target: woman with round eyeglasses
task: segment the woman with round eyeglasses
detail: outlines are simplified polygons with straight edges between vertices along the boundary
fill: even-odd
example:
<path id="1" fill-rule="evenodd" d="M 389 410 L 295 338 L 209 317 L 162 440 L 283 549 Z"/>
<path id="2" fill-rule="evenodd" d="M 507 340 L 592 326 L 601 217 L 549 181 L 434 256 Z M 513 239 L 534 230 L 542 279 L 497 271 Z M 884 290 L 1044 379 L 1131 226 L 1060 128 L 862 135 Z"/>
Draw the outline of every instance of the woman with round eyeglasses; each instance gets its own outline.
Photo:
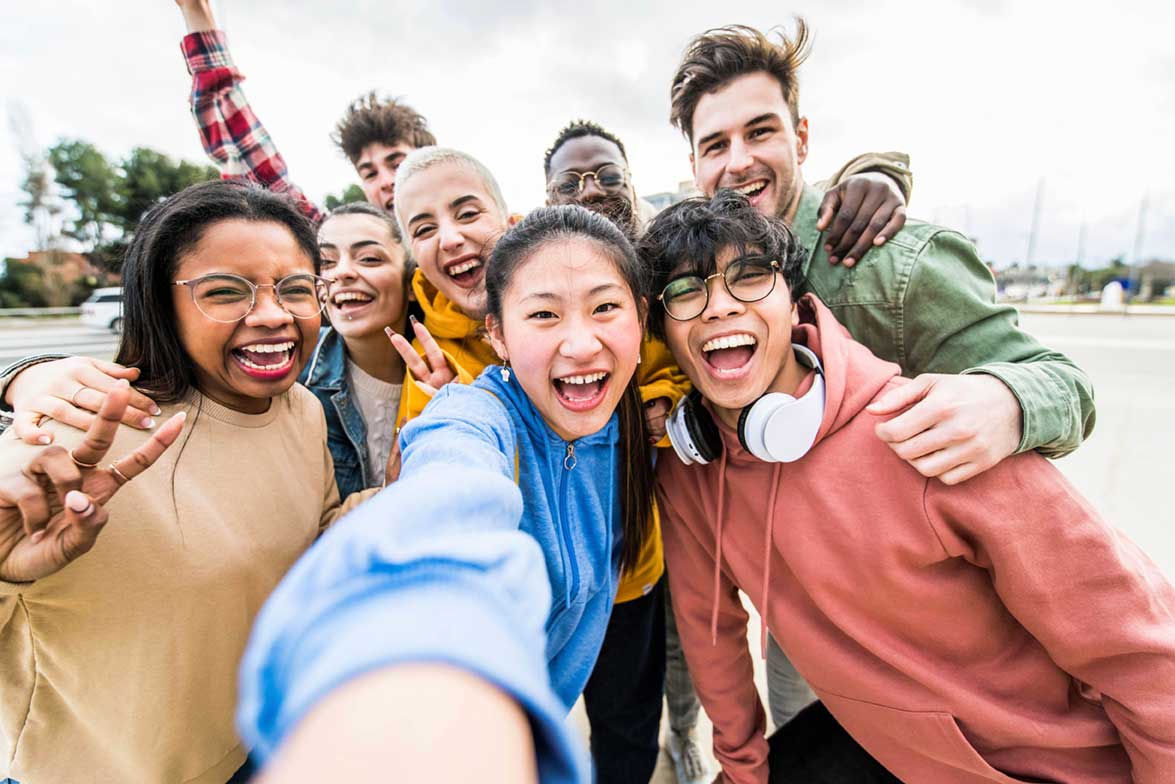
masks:
<path id="1" fill-rule="evenodd" d="M 341 511 L 321 404 L 296 381 L 317 340 L 327 281 L 314 274 L 319 253 L 313 227 L 285 197 L 220 180 L 191 187 L 145 214 L 124 264 L 124 331 L 116 361 L 139 371 L 136 387 L 156 400 L 166 421 L 152 434 L 117 424 L 131 390 L 112 392 L 89 433 L 52 421 L 55 446 L 27 446 L 8 433 L 0 442 L 0 692 L 0 774 L 21 782 L 61 781 L 190 782 L 221 784 L 234 778 L 247 757 L 233 726 L 238 666 L 255 614 L 284 573 Z M 349 508 L 368 494 L 359 492 L 348 499 Z"/>

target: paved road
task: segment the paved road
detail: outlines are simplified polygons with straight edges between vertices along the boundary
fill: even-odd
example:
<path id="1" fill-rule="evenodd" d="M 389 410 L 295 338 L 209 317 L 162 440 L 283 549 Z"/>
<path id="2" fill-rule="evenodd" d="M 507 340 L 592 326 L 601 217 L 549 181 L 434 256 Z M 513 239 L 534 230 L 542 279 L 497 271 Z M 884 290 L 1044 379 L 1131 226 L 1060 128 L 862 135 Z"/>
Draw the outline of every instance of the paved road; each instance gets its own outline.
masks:
<path id="1" fill-rule="evenodd" d="M 109 359 L 114 355 L 118 338 L 107 330 L 91 328 L 80 325 L 76 319 L 2 319 L 0 323 L 0 368 L 26 355 L 46 352 L 79 354 Z"/>
<path id="2" fill-rule="evenodd" d="M 1058 350 L 1065 352 L 1088 372 L 1094 381 L 1098 404 L 1098 422 L 1094 434 L 1079 451 L 1056 464 L 1105 517 L 1119 526 L 1159 564 L 1170 578 L 1175 580 L 1175 392 L 1175 317 L 1030 314 L 1023 317 L 1022 326 Z M 0 323 L 0 364 L 34 351 L 58 351 L 110 358 L 116 342 L 109 334 L 67 323 L 28 322 L 20 324 Z M 672 767 L 663 753 L 653 784 L 673 784 Z M 753 615 L 749 631 L 751 650 L 758 651 L 758 617 Z M 587 724 L 580 704 L 569 719 L 587 735 Z M 709 726 L 703 714 L 698 733 L 708 751 Z M 756 657 L 757 683 L 763 688 L 762 662 Z"/>

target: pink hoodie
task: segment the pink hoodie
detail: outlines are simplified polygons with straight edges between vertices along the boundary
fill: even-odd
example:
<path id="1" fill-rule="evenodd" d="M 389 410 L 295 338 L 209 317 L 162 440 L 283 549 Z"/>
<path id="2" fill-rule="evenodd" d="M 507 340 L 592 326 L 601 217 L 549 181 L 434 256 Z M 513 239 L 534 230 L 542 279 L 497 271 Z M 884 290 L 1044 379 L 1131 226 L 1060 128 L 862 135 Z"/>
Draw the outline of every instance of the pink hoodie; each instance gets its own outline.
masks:
<path id="1" fill-rule="evenodd" d="M 671 456 L 659 461 L 658 482 L 665 548 L 678 625 L 697 692 L 714 723 L 714 751 L 731 782 L 766 782 L 768 773 L 764 713 L 754 685 L 739 588 L 746 592 L 789 657 L 836 718 L 871 754 L 905 782 L 1175 782 L 1175 591 L 1145 554 L 1104 522 L 1048 461 L 1033 453 L 1012 456 L 984 474 L 953 487 L 922 477 L 873 432 L 880 419 L 862 411 L 875 397 L 902 383 L 898 369 L 851 340 L 823 303 L 805 296 L 793 338 L 820 355 L 825 370 L 826 408 L 816 445 L 794 464 L 763 463 L 740 447 L 736 433 L 721 423 L 724 457 L 706 466 L 685 466 Z"/>

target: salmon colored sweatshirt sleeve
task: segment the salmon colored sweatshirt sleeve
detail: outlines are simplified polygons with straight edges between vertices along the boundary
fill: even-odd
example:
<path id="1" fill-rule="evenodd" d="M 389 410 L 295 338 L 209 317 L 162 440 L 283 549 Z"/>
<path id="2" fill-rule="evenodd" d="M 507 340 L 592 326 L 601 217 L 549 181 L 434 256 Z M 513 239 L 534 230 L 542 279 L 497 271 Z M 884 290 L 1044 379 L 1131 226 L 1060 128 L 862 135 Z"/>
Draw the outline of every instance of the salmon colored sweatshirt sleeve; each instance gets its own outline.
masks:
<path id="1" fill-rule="evenodd" d="M 697 531 L 706 530 L 703 510 L 694 510 L 696 519 L 689 519 L 667 499 L 658 479 L 658 495 L 664 523 L 663 534 L 667 559 L 675 565 L 668 572 L 675 616 L 693 683 L 707 714 L 713 722 L 713 748 L 726 780 L 735 784 L 766 784 L 768 773 L 765 712 L 754 683 L 753 663 L 747 642 L 748 614 L 741 604 L 736 587 L 723 569 L 719 582 L 716 638 L 711 635 L 711 614 L 713 606 L 713 550 L 697 538 Z"/>
<path id="2" fill-rule="evenodd" d="M 1098 695 L 1131 760 L 1133 781 L 1143 784 L 1175 781 L 1175 589 L 1141 550 L 1103 520 L 1050 463 L 1033 453 L 1007 459 L 994 469 L 953 488 L 931 479 L 926 484 L 925 508 L 928 519 L 946 551 L 989 571 L 995 588 L 1009 611 L 1043 646 L 1060 667 Z"/>

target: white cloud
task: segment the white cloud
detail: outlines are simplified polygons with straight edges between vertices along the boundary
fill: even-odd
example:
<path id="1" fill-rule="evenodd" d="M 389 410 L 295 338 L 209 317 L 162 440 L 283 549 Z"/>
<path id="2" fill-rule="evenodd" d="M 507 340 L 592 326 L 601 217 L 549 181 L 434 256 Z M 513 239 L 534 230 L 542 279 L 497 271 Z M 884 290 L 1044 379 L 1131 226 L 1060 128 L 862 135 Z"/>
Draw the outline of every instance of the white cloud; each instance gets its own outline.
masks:
<path id="1" fill-rule="evenodd" d="M 797 6 L 816 30 L 814 54 L 803 71 L 802 108 L 812 123 L 812 152 L 804 171 L 815 181 L 856 152 L 891 148 L 911 152 L 917 182 L 911 214 L 955 226 L 976 236 L 985 255 L 1003 262 L 1023 258 L 1038 181 L 1044 180 L 1044 206 L 1035 257 L 1057 264 L 1073 259 L 1081 224 L 1087 224 L 1086 263 L 1132 251 L 1141 199 L 1150 194 L 1143 255 L 1175 256 L 1175 160 L 1166 141 L 1175 120 L 1175 57 L 1169 54 L 1169 14 L 1161 2 L 1127 2 L 1084 8 L 1081 3 L 944 2 L 830 2 Z M 328 141 L 333 124 L 350 99 L 370 89 L 401 96 L 428 117 L 440 142 L 476 153 L 498 175 L 513 209 L 526 210 L 542 201 L 542 153 L 563 123 L 575 117 L 594 118 L 626 140 L 638 188 L 649 192 L 673 188 L 689 175 L 686 144 L 667 123 L 669 79 L 688 36 L 712 26 L 738 21 L 763 27 L 789 21 L 773 2 L 751 2 L 700 8 L 671 2 L 535 3 L 333 4 L 269 1 L 219 3 L 249 97 L 274 136 L 299 183 L 316 198 L 352 182 L 352 169 Z M 202 154 L 185 105 L 189 82 L 177 47 L 183 24 L 171 3 L 94 5 L 77 1 L 21 9 L 21 18 L 0 31 L 0 71 L 20 78 L 5 80 L 1 97 L 28 105 L 41 145 L 65 135 L 86 138 L 114 156 L 142 144 L 197 161 Z M 32 238 L 15 206 L 21 174 L 13 138 L 6 128 L 0 134 L 0 254 L 24 253 Z"/>

